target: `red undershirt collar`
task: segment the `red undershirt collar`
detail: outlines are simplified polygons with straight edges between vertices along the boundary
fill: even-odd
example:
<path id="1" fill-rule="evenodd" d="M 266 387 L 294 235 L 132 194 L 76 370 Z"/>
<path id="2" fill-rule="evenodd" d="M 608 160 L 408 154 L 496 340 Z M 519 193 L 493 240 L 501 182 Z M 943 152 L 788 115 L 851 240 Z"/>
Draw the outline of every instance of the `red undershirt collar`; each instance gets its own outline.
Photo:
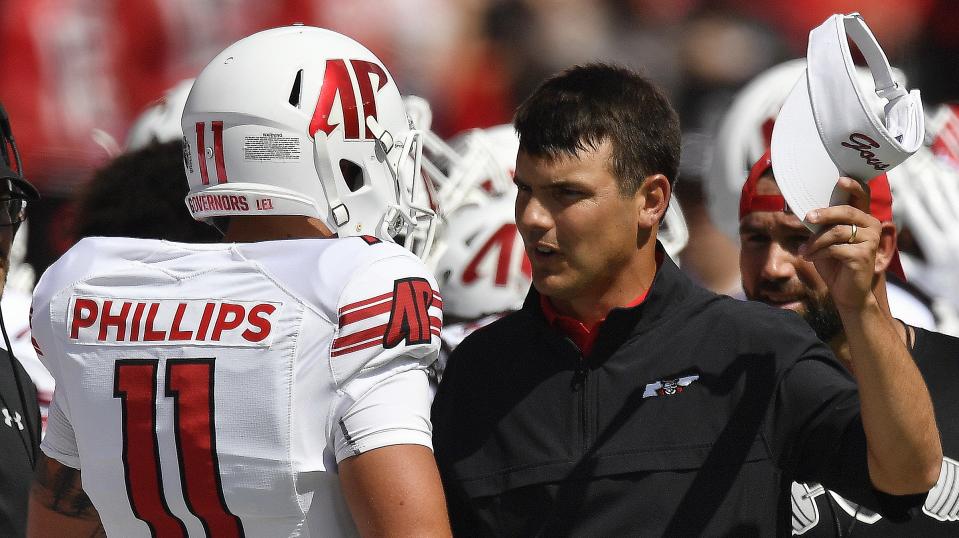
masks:
<path id="1" fill-rule="evenodd" d="M 540 294 L 540 303 L 542 311 L 549 325 L 561 331 L 579 347 L 584 357 L 589 356 L 599 332 L 600 325 L 605 321 L 606 315 L 597 322 L 588 326 L 578 319 L 561 314 L 557 311 L 548 297 Z M 632 308 L 640 305 L 645 301 L 649 293 L 649 288 L 630 303 L 620 308 Z M 657 250 L 656 261 L 658 270 L 663 259 Z"/>

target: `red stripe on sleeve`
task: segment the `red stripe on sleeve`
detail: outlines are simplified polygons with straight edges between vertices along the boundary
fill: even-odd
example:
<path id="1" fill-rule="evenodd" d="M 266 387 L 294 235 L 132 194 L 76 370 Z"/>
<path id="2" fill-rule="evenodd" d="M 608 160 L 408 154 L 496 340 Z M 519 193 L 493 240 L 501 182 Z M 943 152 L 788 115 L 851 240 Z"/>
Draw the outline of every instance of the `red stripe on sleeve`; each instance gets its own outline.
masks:
<path id="1" fill-rule="evenodd" d="M 357 302 L 346 305 L 339 309 L 339 314 L 341 315 L 348 311 L 373 303 L 379 302 L 393 295 L 392 291 L 384 294 Z"/>
<path id="2" fill-rule="evenodd" d="M 340 356 L 358 351 L 372 347 L 382 345 L 382 340 L 378 339 L 367 343 L 332 351 L 330 355 L 331 357 L 335 357 Z"/>
<path id="3" fill-rule="evenodd" d="M 342 328 L 347 325 L 368 319 L 374 316 L 389 312 L 392 307 L 392 303 L 388 301 L 383 303 L 377 304 L 342 315 L 339 321 L 339 327 Z"/>
<path id="4" fill-rule="evenodd" d="M 364 330 L 348 335 L 343 336 L 334 340 L 332 346 L 334 350 L 351 346 L 364 342 L 372 338 L 381 338 L 385 335 L 387 324 L 384 324 L 379 326 Z"/>

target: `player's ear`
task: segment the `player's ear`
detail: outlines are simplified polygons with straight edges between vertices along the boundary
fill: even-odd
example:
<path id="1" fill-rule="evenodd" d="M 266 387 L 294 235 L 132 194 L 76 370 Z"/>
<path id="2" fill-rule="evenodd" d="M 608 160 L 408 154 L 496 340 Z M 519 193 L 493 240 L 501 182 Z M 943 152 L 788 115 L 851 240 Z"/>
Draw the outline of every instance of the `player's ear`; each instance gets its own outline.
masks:
<path id="1" fill-rule="evenodd" d="M 668 206 L 671 194 L 671 186 L 667 178 L 662 174 L 654 174 L 646 176 L 637 190 L 637 199 L 639 215 L 639 225 L 644 228 L 651 228 L 662 220 Z"/>
<path id="2" fill-rule="evenodd" d="M 880 234 L 877 253 L 875 261 L 874 273 L 877 274 L 886 271 L 895 253 L 897 246 L 897 233 L 894 223 L 886 221 L 881 223 Z"/>

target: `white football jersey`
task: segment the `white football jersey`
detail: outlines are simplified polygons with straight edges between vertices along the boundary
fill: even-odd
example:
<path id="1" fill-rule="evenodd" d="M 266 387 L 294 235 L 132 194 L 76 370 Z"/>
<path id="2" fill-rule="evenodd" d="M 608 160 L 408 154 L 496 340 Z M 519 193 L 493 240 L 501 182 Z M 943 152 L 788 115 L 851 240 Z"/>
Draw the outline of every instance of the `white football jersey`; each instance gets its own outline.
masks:
<path id="1" fill-rule="evenodd" d="M 35 291 L 32 325 L 41 359 L 57 380 L 43 450 L 46 455 L 82 472 L 82 483 L 110 536 L 188 536 L 307 537 L 351 535 L 357 533 L 339 488 L 336 465 L 343 459 L 379 447 L 398 444 L 432 445 L 429 412 L 432 391 L 427 373 L 440 348 L 441 304 L 435 281 L 417 258 L 397 245 L 366 237 L 204 245 L 117 238 L 83 239 L 46 271 Z"/>

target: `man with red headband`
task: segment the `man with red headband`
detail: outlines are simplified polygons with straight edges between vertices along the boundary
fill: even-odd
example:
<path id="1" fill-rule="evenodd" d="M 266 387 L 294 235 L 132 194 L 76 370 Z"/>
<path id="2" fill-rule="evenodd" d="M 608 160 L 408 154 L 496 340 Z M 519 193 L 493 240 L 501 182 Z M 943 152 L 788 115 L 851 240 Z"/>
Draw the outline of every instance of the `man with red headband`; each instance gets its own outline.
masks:
<path id="1" fill-rule="evenodd" d="M 768 151 L 753 167 L 742 191 L 739 208 L 742 282 L 747 298 L 794 311 L 802 316 L 842 362 L 855 374 L 846 333 L 836 305 L 829 292 L 829 283 L 822 276 L 815 263 L 819 236 L 814 236 L 789 209 L 774 178 Z M 944 459 L 939 482 L 928 495 L 920 514 L 905 522 L 895 523 L 866 508 L 854 504 L 816 484 L 793 484 L 793 534 L 808 536 L 847 536 L 855 527 L 868 526 L 869 536 L 956 536 L 959 532 L 959 432 L 954 417 L 959 407 L 959 399 L 954 394 L 955 380 L 959 379 L 959 339 L 932 332 L 895 320 L 894 327 L 911 352 L 927 384 L 938 420 Z M 872 293 L 885 315 L 892 319 L 886 289 L 886 271 L 905 279 L 896 246 L 896 228 L 892 221 L 892 198 L 887 177 L 882 175 L 869 182 L 868 204 L 865 192 L 852 180 L 843 177 L 838 185 L 853 194 L 852 205 L 843 207 L 848 223 L 832 229 L 849 230 L 850 244 L 871 234 L 867 240 L 876 240 Z"/>

